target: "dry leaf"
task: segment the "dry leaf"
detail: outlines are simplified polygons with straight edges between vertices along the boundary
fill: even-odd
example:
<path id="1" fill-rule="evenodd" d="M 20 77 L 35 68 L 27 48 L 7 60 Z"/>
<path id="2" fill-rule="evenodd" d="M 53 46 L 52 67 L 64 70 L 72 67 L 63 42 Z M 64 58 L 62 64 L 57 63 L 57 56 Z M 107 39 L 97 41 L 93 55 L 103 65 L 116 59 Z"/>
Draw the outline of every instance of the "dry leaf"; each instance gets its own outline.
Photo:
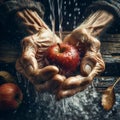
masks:
<path id="1" fill-rule="evenodd" d="M 0 84 L 7 82 L 15 82 L 15 77 L 12 76 L 9 72 L 5 71 L 0 71 Z"/>
<path id="2" fill-rule="evenodd" d="M 104 109 L 108 111 L 108 110 L 112 109 L 112 108 L 115 103 L 115 94 L 113 86 L 109 86 L 103 93 L 102 98 L 102 105 Z"/>

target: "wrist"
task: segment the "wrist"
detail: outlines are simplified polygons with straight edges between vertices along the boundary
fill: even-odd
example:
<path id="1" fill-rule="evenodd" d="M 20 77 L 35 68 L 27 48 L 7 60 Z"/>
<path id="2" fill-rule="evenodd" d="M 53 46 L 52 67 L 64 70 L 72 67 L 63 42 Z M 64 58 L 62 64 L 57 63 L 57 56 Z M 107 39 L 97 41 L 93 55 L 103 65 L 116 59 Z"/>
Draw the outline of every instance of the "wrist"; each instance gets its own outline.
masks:
<path id="1" fill-rule="evenodd" d="M 81 25 L 76 28 L 78 29 L 82 29 L 82 28 L 86 29 L 89 34 L 90 32 L 90 35 L 95 36 L 93 37 L 100 36 L 101 33 L 104 32 L 105 29 L 111 24 L 114 19 L 114 16 L 110 13 L 106 11 L 102 10 L 99 10 L 95 12 L 90 14 L 82 23 Z"/>

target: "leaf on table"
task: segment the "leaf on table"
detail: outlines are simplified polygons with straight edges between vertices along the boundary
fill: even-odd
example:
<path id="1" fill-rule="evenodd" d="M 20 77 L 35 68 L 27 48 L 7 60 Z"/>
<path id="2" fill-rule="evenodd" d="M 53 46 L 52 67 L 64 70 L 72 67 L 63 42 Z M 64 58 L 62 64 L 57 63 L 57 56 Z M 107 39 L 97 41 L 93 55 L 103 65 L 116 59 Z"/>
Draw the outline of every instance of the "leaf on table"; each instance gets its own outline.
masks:
<path id="1" fill-rule="evenodd" d="M 108 110 L 112 109 L 112 108 L 115 103 L 115 94 L 113 86 L 109 86 L 106 90 L 104 90 L 102 97 L 102 102 L 101 100 L 103 108 L 108 111 Z"/>

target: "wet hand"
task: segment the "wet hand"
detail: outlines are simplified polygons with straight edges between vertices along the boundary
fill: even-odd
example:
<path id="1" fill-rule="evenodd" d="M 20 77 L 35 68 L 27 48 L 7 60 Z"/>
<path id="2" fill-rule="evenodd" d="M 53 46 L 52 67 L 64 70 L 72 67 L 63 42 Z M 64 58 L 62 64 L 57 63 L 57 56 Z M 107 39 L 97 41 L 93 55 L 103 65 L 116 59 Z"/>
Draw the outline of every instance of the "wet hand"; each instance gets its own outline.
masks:
<path id="1" fill-rule="evenodd" d="M 64 42 L 70 44 L 74 45 L 78 49 L 81 54 L 82 60 L 81 58 L 80 70 L 79 75 L 73 76 L 70 77 L 65 80 L 59 88 L 59 89 L 56 95 L 56 98 L 59 99 L 71 96 L 77 93 L 78 92 L 82 91 L 87 88 L 88 85 L 93 81 L 94 77 L 100 73 L 105 69 L 105 65 L 100 52 L 100 42 L 88 32 L 87 31 L 87 30 L 83 28 L 79 29 L 81 28 L 77 29 L 75 29 L 72 33 L 65 37 Z"/>
<path id="2" fill-rule="evenodd" d="M 38 33 L 29 36 L 24 38 L 22 41 L 22 52 L 21 57 L 17 60 L 16 64 L 16 68 L 18 72 L 19 72 L 23 75 L 32 83 L 33 83 L 36 89 L 41 92 L 46 92 L 44 91 L 50 92 L 54 92 L 54 91 L 62 82 L 65 78 L 66 77 L 59 74 L 59 69 L 55 66 L 51 65 L 47 66 L 45 64 L 44 55 L 47 48 L 51 45 L 57 42 L 57 43 L 59 42 L 60 44 L 61 40 L 55 35 L 53 35 L 53 34 L 50 30 L 45 28 L 41 28 Z"/>

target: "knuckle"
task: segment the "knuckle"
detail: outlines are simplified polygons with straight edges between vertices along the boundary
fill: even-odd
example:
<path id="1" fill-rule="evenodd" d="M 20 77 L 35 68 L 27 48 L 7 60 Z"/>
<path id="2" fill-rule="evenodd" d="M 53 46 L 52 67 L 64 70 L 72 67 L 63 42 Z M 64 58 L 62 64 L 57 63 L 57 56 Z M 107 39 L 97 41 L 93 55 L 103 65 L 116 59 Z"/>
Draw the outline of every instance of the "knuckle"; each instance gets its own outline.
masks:
<path id="1" fill-rule="evenodd" d="M 98 39 L 94 38 L 93 40 L 92 38 L 91 44 L 92 48 L 97 49 L 95 50 L 99 50 L 101 45 L 101 43 Z"/>
<path id="2" fill-rule="evenodd" d="M 32 35 L 33 36 L 28 36 L 23 39 L 22 41 L 22 45 L 34 45 L 34 40 L 35 42 L 36 37 Z"/>
<path id="3" fill-rule="evenodd" d="M 60 90 L 57 95 L 57 99 L 59 100 L 65 97 L 64 92 L 65 91 Z"/>
<path id="4" fill-rule="evenodd" d="M 23 54 L 21 58 L 21 61 L 27 63 L 30 59 L 31 58 L 27 55 Z"/>
<path id="5" fill-rule="evenodd" d="M 97 39 L 95 39 L 94 44 L 96 44 L 100 49 L 101 43 L 98 39 Z"/>
<path id="6" fill-rule="evenodd" d="M 25 37 L 22 41 L 22 45 L 25 45 L 30 43 L 30 37 Z"/>
<path id="7" fill-rule="evenodd" d="M 86 41 L 88 39 L 88 35 L 86 29 L 82 28 L 78 29 L 77 29 L 72 32 L 72 36 L 77 39 L 81 41 L 82 42 Z"/>
<path id="8" fill-rule="evenodd" d="M 68 78 L 68 79 L 64 81 L 64 89 L 66 87 L 70 87 L 74 86 L 74 85 L 76 82 L 76 78 L 75 77 L 72 77 Z"/>

